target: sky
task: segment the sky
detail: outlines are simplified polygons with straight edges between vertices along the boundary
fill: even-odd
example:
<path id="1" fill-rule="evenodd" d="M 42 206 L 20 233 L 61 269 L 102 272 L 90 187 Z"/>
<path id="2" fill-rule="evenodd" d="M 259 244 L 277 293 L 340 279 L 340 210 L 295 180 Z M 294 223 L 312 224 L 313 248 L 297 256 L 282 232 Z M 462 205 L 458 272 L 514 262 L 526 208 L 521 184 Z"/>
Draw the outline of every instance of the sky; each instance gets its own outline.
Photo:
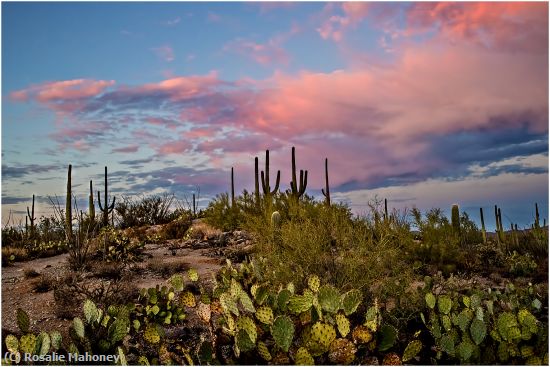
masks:
<path id="1" fill-rule="evenodd" d="M 297 168 L 309 170 L 307 193 L 322 199 L 320 191 L 324 184 L 324 159 L 328 158 L 332 199 L 347 203 L 358 215 L 366 211 L 369 200 L 387 197 L 390 208 L 441 208 L 448 213 L 455 202 L 477 222 L 482 206 L 490 229 L 493 204 L 501 206 L 505 225 L 529 226 L 534 216 L 534 202 L 538 202 L 542 217 L 548 218 L 548 3 L 379 2 L 301 3 L 136 3 L 2 2 L 2 223 L 22 221 L 35 194 L 37 216 L 51 214 L 49 198 L 57 195 L 64 204 L 68 164 L 72 164 L 72 185 L 81 209 L 86 210 L 90 179 L 102 193 L 104 166 L 109 166 L 109 192 L 118 197 L 172 193 L 182 200 L 200 188 L 201 208 L 216 194 L 229 191 L 231 166 L 235 169 L 235 191 L 254 189 L 254 157 L 258 156 L 263 170 L 266 149 L 270 149 L 271 177 L 281 170 L 281 190 L 287 190 L 291 177 L 291 147 L 296 147 Z"/>

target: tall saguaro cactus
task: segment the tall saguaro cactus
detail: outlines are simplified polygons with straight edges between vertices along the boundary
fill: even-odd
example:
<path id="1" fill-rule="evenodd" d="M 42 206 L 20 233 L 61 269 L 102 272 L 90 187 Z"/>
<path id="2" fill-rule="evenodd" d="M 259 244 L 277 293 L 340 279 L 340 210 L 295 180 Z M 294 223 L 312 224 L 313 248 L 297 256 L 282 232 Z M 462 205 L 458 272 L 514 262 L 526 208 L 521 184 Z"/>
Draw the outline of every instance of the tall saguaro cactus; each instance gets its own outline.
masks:
<path id="1" fill-rule="evenodd" d="M 329 185 L 328 166 L 328 158 L 325 158 L 325 189 L 322 188 L 322 193 L 325 198 L 325 204 L 328 206 L 330 206 L 331 202 L 330 201 L 330 190 Z"/>
<path id="2" fill-rule="evenodd" d="M 35 218 L 34 214 L 35 210 L 34 211 L 35 205 L 35 196 L 33 193 L 32 204 L 32 208 L 30 212 L 28 205 L 27 208 L 28 217 L 30 221 L 30 236 L 33 237 L 34 237 L 35 231 L 34 222 L 36 218 Z"/>
<path id="3" fill-rule="evenodd" d="M 460 234 L 460 219 L 459 208 L 458 204 L 453 204 L 451 210 L 451 221 L 454 233 L 458 235 Z"/>
<path id="4" fill-rule="evenodd" d="M 71 242 L 73 237 L 72 224 L 72 186 L 71 181 L 72 165 L 69 165 L 68 170 L 67 188 L 66 199 L 65 225 L 66 229 L 65 231 L 67 239 L 69 243 Z"/>
<path id="5" fill-rule="evenodd" d="M 540 218 L 539 214 L 538 205 L 539 204 L 535 203 L 535 229 L 540 229 Z M 33 195 L 33 199 L 34 201 L 34 197 Z"/>
<path id="6" fill-rule="evenodd" d="M 100 195 L 100 191 L 98 189 L 98 202 L 100 210 L 102 211 L 103 217 L 102 222 L 103 220 L 103 225 L 106 226 L 109 224 L 109 214 L 113 211 L 115 204 L 115 199 L 116 199 L 113 195 L 113 199 L 111 205 L 108 205 L 108 181 L 107 166 L 105 166 L 105 184 L 104 201 L 105 207 L 102 206 L 101 201 Z"/>
<path id="7" fill-rule="evenodd" d="M 266 154 L 265 171 L 261 171 L 261 177 L 262 187 L 264 194 L 265 197 L 270 197 L 270 196 L 275 194 L 278 190 L 280 181 L 280 170 L 277 171 L 277 175 L 274 188 L 272 191 L 271 188 L 269 174 L 270 169 L 269 164 L 269 150 L 266 150 Z"/>
<path id="8" fill-rule="evenodd" d="M 259 168 L 258 157 L 255 157 L 255 203 L 257 208 L 259 208 L 260 204 L 260 200 L 259 183 Z"/>
<path id="9" fill-rule="evenodd" d="M 234 180 L 234 170 L 232 166 L 231 169 L 231 205 L 232 209 L 234 209 L 236 208 L 235 201 Z"/>
<path id="10" fill-rule="evenodd" d="M 93 194 L 92 180 L 90 180 L 90 185 L 89 204 L 89 217 L 91 222 L 94 222 L 95 220 L 95 208 Z"/>
<path id="11" fill-rule="evenodd" d="M 307 186 L 307 181 L 308 171 L 300 170 L 300 180 L 298 184 L 296 172 L 295 153 L 295 147 L 292 147 L 292 180 L 290 184 L 291 192 L 292 196 L 297 200 L 304 194 Z"/>
<path id="12" fill-rule="evenodd" d="M 486 230 L 485 225 L 483 211 L 483 210 L 480 206 L 480 215 L 482 230 L 483 243 L 486 244 L 487 242 Z"/>

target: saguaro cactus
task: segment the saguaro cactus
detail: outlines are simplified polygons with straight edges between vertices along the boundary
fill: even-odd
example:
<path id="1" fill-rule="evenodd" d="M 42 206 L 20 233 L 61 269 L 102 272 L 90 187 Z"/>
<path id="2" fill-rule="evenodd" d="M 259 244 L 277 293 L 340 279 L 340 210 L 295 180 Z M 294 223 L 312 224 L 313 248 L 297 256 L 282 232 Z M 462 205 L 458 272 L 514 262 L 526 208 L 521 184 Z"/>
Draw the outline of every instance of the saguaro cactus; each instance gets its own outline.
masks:
<path id="1" fill-rule="evenodd" d="M 73 237 L 72 224 L 72 188 L 71 181 L 72 165 L 69 165 L 68 170 L 67 188 L 66 199 L 65 225 L 66 229 L 65 231 L 67 239 L 69 243 L 71 242 Z"/>
<path id="2" fill-rule="evenodd" d="M 234 210 L 236 208 L 235 201 L 234 181 L 234 169 L 235 168 L 231 167 L 231 206 Z"/>
<path id="3" fill-rule="evenodd" d="M 331 202 L 330 201 L 330 190 L 329 185 L 328 166 L 328 158 L 325 158 L 325 189 L 322 189 L 322 193 L 325 198 L 325 204 L 328 206 L 330 206 Z"/>
<path id="4" fill-rule="evenodd" d="M 482 229 L 483 243 L 485 244 L 487 243 L 487 239 L 485 226 L 484 219 L 483 210 L 480 206 L 480 216 Z"/>
<path id="5" fill-rule="evenodd" d="M 30 236 L 33 237 L 35 233 L 34 228 L 35 230 L 34 223 L 35 219 L 36 219 L 34 215 L 35 209 L 34 211 L 35 205 L 35 196 L 33 193 L 32 204 L 32 208 L 30 212 L 28 205 L 27 208 L 28 217 L 30 221 Z"/>
<path id="6" fill-rule="evenodd" d="M 539 214 L 538 205 L 539 204 L 535 203 L 535 229 L 539 229 L 540 227 L 540 219 Z"/>
<path id="7" fill-rule="evenodd" d="M 256 207 L 259 207 L 260 203 L 259 181 L 259 168 L 258 157 L 255 157 L 255 201 Z"/>
<path id="8" fill-rule="evenodd" d="M 295 152 L 295 147 L 292 147 L 292 180 L 290 184 L 291 192 L 292 196 L 297 200 L 304 194 L 307 186 L 307 181 L 308 171 L 300 170 L 300 180 L 298 184 L 297 179 L 296 173 Z"/>
<path id="9" fill-rule="evenodd" d="M 387 201 L 386 197 L 384 200 L 384 221 L 387 222 L 389 218 L 387 202 Z"/>
<path id="10" fill-rule="evenodd" d="M 90 185 L 89 204 L 89 217 L 92 223 L 93 222 L 95 221 L 95 207 L 94 203 L 93 194 L 92 180 L 90 180 Z"/>
<path id="11" fill-rule="evenodd" d="M 263 171 L 261 172 L 261 176 L 262 188 L 265 196 L 267 197 L 273 195 L 278 191 L 280 180 L 280 170 L 277 171 L 277 175 L 275 183 L 275 187 L 272 191 L 271 188 L 269 176 L 270 167 L 269 166 L 269 150 L 266 150 L 266 155 L 265 172 Z"/>
<path id="12" fill-rule="evenodd" d="M 451 221 L 454 233 L 456 234 L 460 234 L 460 219 L 459 208 L 458 204 L 453 204 L 451 210 Z"/>
<path id="13" fill-rule="evenodd" d="M 498 209 L 497 205 L 494 206 L 494 211 L 496 223 L 496 234 L 497 244 L 501 245 L 500 244 L 500 237 L 499 232 L 500 226 L 499 222 Z"/>
<path id="14" fill-rule="evenodd" d="M 100 192 L 98 189 L 98 201 L 99 207 L 103 214 L 103 225 L 106 226 L 109 224 L 109 214 L 113 211 L 115 204 L 115 200 L 116 198 L 114 196 L 111 205 L 108 205 L 108 181 L 107 166 L 105 166 L 105 187 L 104 198 L 105 208 L 104 208 L 101 203 Z"/>

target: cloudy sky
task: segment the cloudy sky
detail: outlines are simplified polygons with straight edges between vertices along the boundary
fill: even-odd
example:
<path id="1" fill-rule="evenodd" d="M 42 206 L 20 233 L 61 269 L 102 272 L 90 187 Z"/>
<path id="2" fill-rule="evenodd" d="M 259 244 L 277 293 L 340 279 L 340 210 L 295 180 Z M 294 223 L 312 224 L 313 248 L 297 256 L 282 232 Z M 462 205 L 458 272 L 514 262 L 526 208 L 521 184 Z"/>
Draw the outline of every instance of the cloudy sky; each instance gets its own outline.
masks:
<path id="1" fill-rule="evenodd" d="M 376 195 L 388 198 L 392 207 L 445 208 L 456 202 L 476 218 L 480 207 L 502 206 L 504 219 L 526 227 L 532 220 L 534 203 L 538 201 L 544 218 L 548 214 L 548 3 L 10 3 L 2 3 L 2 216 L 4 225 L 10 211 L 20 217 L 36 193 L 38 215 L 49 212 L 48 196 L 58 195 L 64 200 L 67 164 L 73 164 L 73 190 L 84 202 L 91 178 L 96 189 L 103 190 L 103 166 L 109 167 L 110 188 L 117 196 L 171 192 L 182 198 L 199 185 L 203 199 L 228 190 L 231 166 L 235 167 L 236 189 L 253 188 L 255 155 L 263 165 L 265 149 L 271 149 L 271 172 L 280 169 L 282 190 L 289 186 L 291 147 L 296 146 L 298 169 L 309 169 L 308 194 L 319 196 L 324 180 L 324 157 L 328 157 L 333 198 L 345 201 L 358 213 L 366 210 L 366 203 Z"/>

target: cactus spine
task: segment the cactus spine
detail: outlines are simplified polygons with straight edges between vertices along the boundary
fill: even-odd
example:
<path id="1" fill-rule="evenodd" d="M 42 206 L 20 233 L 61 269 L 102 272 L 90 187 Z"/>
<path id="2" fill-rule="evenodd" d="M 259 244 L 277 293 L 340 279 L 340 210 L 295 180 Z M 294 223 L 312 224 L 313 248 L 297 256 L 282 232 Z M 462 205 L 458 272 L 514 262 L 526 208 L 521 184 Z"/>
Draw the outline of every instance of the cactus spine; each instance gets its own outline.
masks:
<path id="1" fill-rule="evenodd" d="M 259 166 L 258 157 L 255 157 L 255 203 L 257 208 L 259 207 L 260 203 L 259 181 Z"/>
<path id="2" fill-rule="evenodd" d="M 460 221 L 459 208 L 458 204 L 453 204 L 451 210 L 451 219 L 453 230 L 458 236 L 460 233 Z"/>
<path id="3" fill-rule="evenodd" d="M 262 187 L 264 194 L 266 197 L 270 196 L 274 194 L 278 191 L 280 180 L 280 171 L 281 170 L 277 171 L 277 175 L 275 183 L 275 186 L 273 190 L 271 190 L 269 175 L 269 169 L 270 171 L 269 162 L 269 150 L 266 150 L 266 154 L 265 173 L 263 170 L 261 173 L 261 177 Z"/>
<path id="4" fill-rule="evenodd" d="M 89 204 L 89 216 L 92 223 L 95 221 L 95 207 L 94 203 L 93 194 L 92 180 L 90 180 L 90 185 Z"/>
<path id="5" fill-rule="evenodd" d="M 304 194 L 307 186 L 307 181 L 308 171 L 300 170 L 300 180 L 298 185 L 296 173 L 295 152 L 295 147 L 292 147 L 292 180 L 290 184 L 291 192 L 293 197 L 297 200 Z"/>
<path id="6" fill-rule="evenodd" d="M 35 196 L 33 193 L 32 204 L 32 208 L 30 212 L 28 206 L 27 208 L 28 217 L 30 221 L 30 236 L 33 237 L 34 237 L 34 223 L 35 219 L 36 219 L 34 215 L 35 201 Z M 26 222 L 26 226 L 27 228 L 27 224 Z"/>
<path id="7" fill-rule="evenodd" d="M 72 197 L 72 190 L 71 179 L 72 165 L 69 165 L 68 170 L 67 190 L 66 199 L 65 225 L 66 229 L 66 233 L 67 241 L 70 243 L 73 237 L 72 224 L 72 207 L 71 203 Z"/>
<path id="8" fill-rule="evenodd" d="M 322 189 L 322 193 L 325 198 L 325 204 L 328 206 L 330 206 L 330 191 L 329 186 L 328 167 L 328 158 L 325 158 L 325 189 Z"/>
<path id="9" fill-rule="evenodd" d="M 104 199 L 105 207 L 104 209 L 101 203 L 100 192 L 98 189 L 98 201 L 99 207 L 103 214 L 103 225 L 105 226 L 109 225 L 109 214 L 113 211 L 115 204 L 115 200 L 116 198 L 114 196 L 111 205 L 108 205 L 108 183 L 107 166 L 105 166 L 105 186 Z"/>
<path id="10" fill-rule="evenodd" d="M 487 243 L 487 239 L 485 226 L 483 212 L 483 210 L 480 206 L 480 214 L 482 230 L 483 242 L 485 244 Z"/>

